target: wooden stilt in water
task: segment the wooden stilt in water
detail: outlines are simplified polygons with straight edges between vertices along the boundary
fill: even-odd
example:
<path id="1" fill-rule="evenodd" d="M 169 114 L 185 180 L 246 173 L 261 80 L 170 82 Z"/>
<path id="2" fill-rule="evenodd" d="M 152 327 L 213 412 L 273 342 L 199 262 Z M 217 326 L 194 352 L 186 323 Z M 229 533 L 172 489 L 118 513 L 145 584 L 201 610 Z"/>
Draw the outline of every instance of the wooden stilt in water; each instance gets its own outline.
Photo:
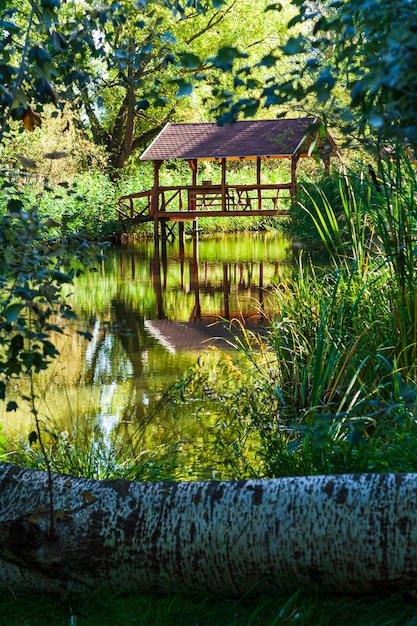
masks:
<path id="1" fill-rule="evenodd" d="M 163 243 L 164 241 L 166 246 L 167 234 L 167 229 L 165 220 L 161 220 L 161 236 Z"/>
<path id="2" fill-rule="evenodd" d="M 193 241 L 197 241 L 198 239 L 198 219 L 196 218 L 192 223 L 192 235 Z"/>
<path id="3" fill-rule="evenodd" d="M 184 254 L 184 223 L 182 222 L 178 222 L 179 245 L 179 249 L 180 257 Z"/>

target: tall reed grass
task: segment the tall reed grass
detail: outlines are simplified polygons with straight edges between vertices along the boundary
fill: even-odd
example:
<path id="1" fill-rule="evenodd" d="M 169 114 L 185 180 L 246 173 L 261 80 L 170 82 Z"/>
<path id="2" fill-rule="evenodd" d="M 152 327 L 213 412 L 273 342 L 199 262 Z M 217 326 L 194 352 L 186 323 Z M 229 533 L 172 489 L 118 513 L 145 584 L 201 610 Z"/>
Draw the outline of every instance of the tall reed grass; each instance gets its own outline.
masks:
<path id="1" fill-rule="evenodd" d="M 413 471 L 417 470 L 416 437 L 416 283 L 416 249 L 415 240 L 417 207 L 415 171 L 399 149 L 393 162 L 380 162 L 380 185 L 378 190 L 363 180 L 353 185 L 348 177 L 339 178 L 337 210 L 319 188 L 302 207 L 313 223 L 329 255 L 329 268 L 316 270 L 301 256 L 298 277 L 276 291 L 275 313 L 271 316 L 267 330 L 259 336 L 244 331 L 243 338 L 233 341 L 241 358 L 238 362 L 225 355 L 215 385 L 199 371 L 200 387 L 221 406 L 225 416 L 219 426 L 216 443 L 223 446 L 235 474 L 268 476 L 355 471 Z"/>

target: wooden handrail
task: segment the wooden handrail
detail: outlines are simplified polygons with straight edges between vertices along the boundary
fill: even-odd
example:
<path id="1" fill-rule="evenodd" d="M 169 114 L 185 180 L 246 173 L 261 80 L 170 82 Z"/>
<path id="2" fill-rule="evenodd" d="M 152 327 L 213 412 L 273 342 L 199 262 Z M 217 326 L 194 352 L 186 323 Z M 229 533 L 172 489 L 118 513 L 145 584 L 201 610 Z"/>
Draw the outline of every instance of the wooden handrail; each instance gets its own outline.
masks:
<path id="1" fill-rule="evenodd" d="M 178 197 L 179 211 L 200 211 L 213 208 L 218 212 L 226 211 L 232 213 L 238 211 L 254 211 L 253 203 L 257 203 L 259 212 L 270 210 L 266 207 L 265 209 L 260 208 L 263 200 L 273 204 L 273 210 L 276 210 L 279 200 L 279 192 L 283 190 L 292 191 L 292 182 L 285 183 L 249 184 L 215 184 L 159 186 L 156 212 L 152 213 L 151 204 L 153 190 L 147 190 L 121 196 L 118 200 L 118 213 L 119 219 L 143 215 L 147 213 L 151 216 L 166 210 L 169 215 L 178 211 L 167 211 L 168 206 Z M 148 198 L 147 205 L 139 210 L 134 207 L 134 199 Z M 183 205 L 183 191 L 187 194 L 188 201 Z M 277 192 L 265 195 L 261 192 Z"/>

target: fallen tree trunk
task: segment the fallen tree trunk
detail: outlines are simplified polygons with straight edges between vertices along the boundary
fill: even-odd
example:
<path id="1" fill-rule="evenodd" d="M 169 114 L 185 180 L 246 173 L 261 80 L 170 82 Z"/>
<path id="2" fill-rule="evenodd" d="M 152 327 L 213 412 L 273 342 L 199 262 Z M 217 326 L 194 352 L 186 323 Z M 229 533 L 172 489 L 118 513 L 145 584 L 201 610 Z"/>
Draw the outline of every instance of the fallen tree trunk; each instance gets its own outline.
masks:
<path id="1" fill-rule="evenodd" d="M 18 590 L 46 591 L 111 589 L 122 592 L 143 592 L 152 590 L 213 592 L 237 596 L 250 591 L 269 593 L 285 592 L 317 583 L 323 590 L 337 592 L 387 592 L 417 586 L 417 474 L 375 474 L 322 476 L 228 482 L 188 483 L 131 483 L 127 481 L 95 481 L 53 474 L 53 534 L 51 528 L 48 474 L 0 463 L 0 586 Z"/>

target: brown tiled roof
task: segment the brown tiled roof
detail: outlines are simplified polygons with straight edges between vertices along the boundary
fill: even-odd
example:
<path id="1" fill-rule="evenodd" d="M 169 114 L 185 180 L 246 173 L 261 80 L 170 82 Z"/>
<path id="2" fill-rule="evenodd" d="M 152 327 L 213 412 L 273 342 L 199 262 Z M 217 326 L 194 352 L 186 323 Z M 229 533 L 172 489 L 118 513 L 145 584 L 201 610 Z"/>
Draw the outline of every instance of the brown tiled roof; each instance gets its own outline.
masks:
<path id="1" fill-rule="evenodd" d="M 242 121 L 229 125 L 219 126 L 214 123 L 167 124 L 158 136 L 141 156 L 141 160 L 190 159 L 231 158 L 265 156 L 290 156 L 297 152 L 305 153 L 310 142 L 306 136 L 314 118 L 298 118 L 292 119 Z"/>

